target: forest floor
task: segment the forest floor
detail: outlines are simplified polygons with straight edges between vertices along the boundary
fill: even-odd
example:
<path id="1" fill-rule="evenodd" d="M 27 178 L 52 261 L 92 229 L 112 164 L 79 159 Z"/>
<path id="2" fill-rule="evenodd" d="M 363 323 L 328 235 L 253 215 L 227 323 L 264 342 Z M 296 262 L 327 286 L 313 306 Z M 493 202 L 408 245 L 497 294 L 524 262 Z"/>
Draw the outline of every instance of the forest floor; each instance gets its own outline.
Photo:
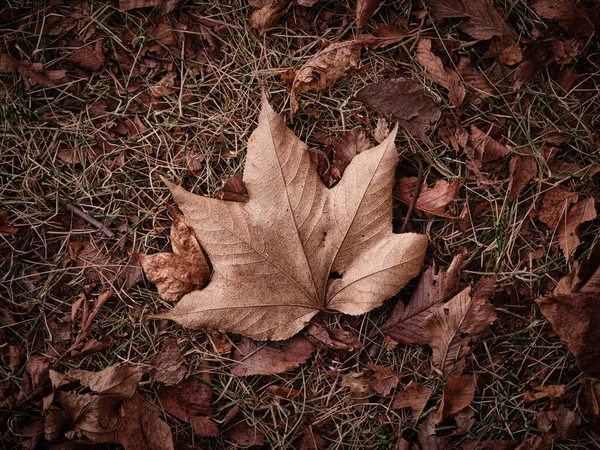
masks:
<path id="1" fill-rule="evenodd" d="M 77 413 L 67 412 L 67 395 L 96 395 L 87 390 L 68 392 L 53 377 L 77 368 L 93 372 L 115 366 L 145 368 L 138 379 L 139 410 L 155 411 L 171 433 L 175 448 L 235 448 L 261 444 L 264 448 L 501 449 L 600 449 L 594 372 L 571 354 L 560 331 L 551 327 L 535 300 L 552 295 L 583 267 L 582 283 L 597 276 L 600 222 L 594 208 L 600 197 L 600 45 L 596 32 L 600 24 L 600 6 L 595 1 L 482 0 L 453 15 L 440 9 L 459 0 L 358 2 L 375 5 L 374 14 L 358 29 L 354 2 L 318 1 L 309 7 L 282 1 L 281 17 L 270 26 L 250 28 L 250 17 L 261 2 L 170 0 L 12 2 L 0 10 L 0 117 L 0 441 L 5 448 L 77 448 L 78 439 L 105 448 L 167 448 L 133 444 L 82 431 L 85 406 Z M 381 307 L 359 317 L 332 313 L 316 317 L 327 338 L 309 337 L 317 350 L 296 368 L 276 375 L 239 376 L 230 372 L 241 337 L 209 330 L 190 330 L 170 321 L 150 320 L 148 316 L 171 308 L 144 276 L 132 253 L 152 254 L 169 250 L 173 199 L 161 175 L 195 193 L 214 197 L 229 177 L 243 173 L 247 140 L 257 124 L 262 92 L 311 151 L 324 179 L 337 143 L 355 129 L 376 145 L 379 131 L 396 119 L 355 98 L 359 90 L 373 83 L 399 77 L 412 80 L 440 113 L 415 132 L 401 126 L 395 143 L 400 155 L 394 201 L 394 231 L 398 231 L 412 205 L 406 230 L 425 234 L 430 238 L 424 266 L 444 270 L 461 254 L 461 267 L 454 293 L 494 276 L 495 284 L 489 299 L 498 317 L 488 332 L 469 347 L 463 371 L 476 386 L 466 406 L 434 423 L 447 380 L 433 363 L 428 345 L 396 343 L 383 330 L 396 304 L 412 299 L 419 277 Z M 329 44 L 360 41 L 356 67 L 320 67 L 326 79 L 333 70 L 343 73 L 319 87 L 295 94 L 300 105 L 290 121 L 290 99 L 300 69 Z M 176 414 L 163 402 L 167 367 L 201 383 L 203 395 L 195 423 L 188 413 Z M 417 418 L 394 400 L 411 383 L 421 383 L 430 392 Z M 380 393 L 370 388 L 382 367 L 396 384 Z M 422 203 L 410 201 L 422 163 Z M 65 409 L 60 428 L 48 425 L 58 407 Z M 170 367 L 156 356 L 175 351 Z M 566 321 L 588 323 L 589 316 L 568 317 Z M 559 292 L 580 300 L 574 288 Z M 364 35 L 389 40 L 370 44 Z"/>

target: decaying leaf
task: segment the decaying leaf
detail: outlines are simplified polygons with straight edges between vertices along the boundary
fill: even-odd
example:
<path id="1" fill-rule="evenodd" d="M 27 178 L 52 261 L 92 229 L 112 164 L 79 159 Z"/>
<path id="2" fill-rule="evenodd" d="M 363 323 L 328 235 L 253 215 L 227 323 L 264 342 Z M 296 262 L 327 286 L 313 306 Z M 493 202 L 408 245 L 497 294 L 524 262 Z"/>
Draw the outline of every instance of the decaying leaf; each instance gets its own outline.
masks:
<path id="1" fill-rule="evenodd" d="M 442 306 L 444 300 L 457 290 L 461 266 L 464 260 L 464 254 L 459 254 L 453 258 L 452 262 L 446 271 L 440 270 L 437 275 L 435 265 L 426 270 L 413 294 L 409 303 L 405 306 L 403 302 L 399 301 L 382 330 L 385 335 L 389 336 L 399 342 L 407 344 L 427 344 L 427 339 L 424 333 L 423 322 L 427 316 Z"/>
<path id="2" fill-rule="evenodd" d="M 475 126 L 471 126 L 471 134 L 470 138 L 473 154 L 468 155 L 472 158 L 476 165 L 480 165 L 484 163 L 497 160 L 503 158 L 508 155 L 509 151 L 508 148 L 489 136 L 489 134 L 484 132 Z"/>
<path id="3" fill-rule="evenodd" d="M 314 347 L 310 341 L 302 337 L 298 336 L 285 341 L 271 344 L 266 344 L 262 343 L 258 345 L 250 339 L 244 338 L 237 346 L 233 356 L 234 360 L 238 361 L 235 365 L 231 367 L 231 373 L 236 376 L 263 375 L 271 375 L 291 370 L 297 367 L 306 361 L 314 351 Z"/>
<path id="4" fill-rule="evenodd" d="M 204 287 L 208 282 L 210 275 L 210 269 L 199 244 L 191 228 L 186 224 L 182 215 L 171 209 L 173 220 L 170 237 L 173 253 L 160 253 L 152 255 L 145 255 L 136 253 L 132 256 L 137 258 L 150 282 L 155 283 L 162 298 L 171 302 L 176 302 L 184 295 L 195 289 Z"/>
<path id="5" fill-rule="evenodd" d="M 242 176 L 241 174 L 236 174 L 226 180 L 222 187 L 219 189 L 215 195 L 218 199 L 229 201 L 243 202 L 244 203 L 249 200 L 248 193 L 243 183 Z"/>
<path id="6" fill-rule="evenodd" d="M 548 226 L 552 230 L 556 229 L 562 221 L 565 221 L 568 209 L 570 204 L 577 202 L 578 194 L 567 189 L 561 186 L 555 186 L 548 191 L 544 196 L 540 210 L 537 217 Z"/>
<path id="7" fill-rule="evenodd" d="M 460 185 L 460 181 L 456 180 L 449 182 L 445 180 L 438 180 L 431 189 L 426 183 L 422 184 L 415 206 L 416 209 L 425 213 L 430 216 L 450 217 L 447 213 L 447 205 L 456 199 Z M 400 178 L 394 188 L 393 193 L 394 197 L 407 205 L 412 204 L 414 195 L 416 191 L 417 177 Z"/>
<path id="8" fill-rule="evenodd" d="M 190 420 L 190 424 L 195 435 L 199 437 L 217 437 L 219 434 L 219 430 L 217 425 L 212 419 L 202 416 L 197 417 L 192 417 Z"/>
<path id="9" fill-rule="evenodd" d="M 396 409 L 410 407 L 412 411 L 412 415 L 413 419 L 418 420 L 422 413 L 430 397 L 433 392 L 432 388 L 423 385 L 417 382 L 413 381 L 402 391 L 395 395 L 392 407 Z"/>
<path id="10" fill-rule="evenodd" d="M 304 64 L 296 73 L 292 86 L 290 103 L 291 113 L 292 117 L 298 108 L 298 104 L 297 95 L 304 92 L 311 91 L 323 91 L 326 87 L 331 85 L 340 79 L 346 76 L 349 72 L 358 68 L 360 54 L 362 45 L 359 41 L 351 40 L 352 41 L 339 42 L 333 43 L 320 51 Z"/>
<path id="11" fill-rule="evenodd" d="M 119 0 L 119 10 L 123 11 L 127 11 L 140 8 L 147 8 L 151 7 L 156 8 L 156 12 L 160 14 L 166 14 L 174 10 L 175 7 L 180 0 Z"/>
<path id="12" fill-rule="evenodd" d="M 580 201 L 571 207 L 564 221 L 561 222 L 557 231 L 559 245 L 566 259 L 569 260 L 579 244 L 579 228 L 581 224 L 596 218 L 595 200 L 592 196 L 588 198 Z"/>
<path id="13" fill-rule="evenodd" d="M 465 57 L 461 57 L 457 66 L 457 70 L 461 77 L 464 85 L 476 94 L 477 97 L 486 98 L 493 95 L 493 90 L 487 78 L 483 75 L 481 71 L 473 67 L 470 60 Z"/>
<path id="14" fill-rule="evenodd" d="M 262 446 L 264 443 L 265 436 L 258 428 L 243 421 L 241 421 L 227 431 L 227 435 L 242 447 Z"/>
<path id="15" fill-rule="evenodd" d="M 409 31 L 406 23 L 399 20 L 395 24 L 391 25 L 381 23 L 377 24 L 376 28 L 370 33 L 361 34 L 358 39 L 364 45 L 372 49 L 376 49 L 397 43 L 409 37 Z"/>
<path id="16" fill-rule="evenodd" d="M 496 58 L 496 56 L 502 65 L 512 66 L 519 63 L 523 60 L 523 53 L 520 47 L 514 39 L 508 35 L 498 40 L 492 41 L 488 50 L 483 57 L 488 58 Z"/>
<path id="17" fill-rule="evenodd" d="M 153 369 L 153 379 L 156 381 L 161 382 L 168 386 L 175 385 L 182 381 L 188 371 L 185 365 L 185 361 L 182 355 L 178 344 L 175 339 L 169 339 L 164 345 L 161 351 L 157 352 L 152 359 Z"/>
<path id="18" fill-rule="evenodd" d="M 538 173 L 538 169 L 536 159 L 530 147 L 525 147 L 520 149 L 520 153 L 512 156 L 509 164 L 510 180 L 508 190 L 508 200 L 511 202 L 516 199 L 527 185 Z"/>
<path id="19" fill-rule="evenodd" d="M 370 377 L 365 375 L 364 372 L 353 372 L 342 375 L 342 387 L 348 387 L 350 390 L 352 398 L 356 401 L 364 400 L 374 395 L 375 392 L 371 385 L 371 381 Z"/>
<path id="20" fill-rule="evenodd" d="M 465 89 L 457 72 L 451 69 L 444 68 L 441 59 L 434 54 L 431 49 L 432 44 L 430 39 L 422 38 L 418 40 L 417 49 L 417 58 L 419 62 L 425 70 L 427 78 L 433 82 L 441 85 L 449 90 L 449 100 L 451 104 L 457 106 L 461 104 L 465 97 L 466 93 Z"/>
<path id="21" fill-rule="evenodd" d="M 274 26 L 284 14 L 291 0 L 264 0 L 260 8 L 253 12 L 250 18 L 250 27 L 257 30 L 258 32 L 262 34 L 266 31 Z"/>
<path id="22" fill-rule="evenodd" d="M 476 39 L 488 40 L 495 36 L 510 36 L 515 33 L 499 14 L 496 10 L 491 0 L 480 0 L 476 1 L 466 0 L 426 0 L 425 2 L 431 9 L 432 14 L 436 20 L 451 18 L 467 18 L 469 21 L 460 25 L 462 30 Z"/>
<path id="23" fill-rule="evenodd" d="M 135 392 L 142 377 L 148 370 L 144 367 L 125 364 L 121 365 L 110 366 L 98 372 L 94 372 L 76 369 L 72 369 L 67 372 L 66 377 L 70 380 L 76 380 L 96 393 L 108 395 L 114 395 L 123 398 L 131 398 Z"/>
<path id="24" fill-rule="evenodd" d="M 444 374 L 449 374 L 461 366 L 461 359 L 471 351 L 472 344 L 488 334 L 490 325 L 497 319 L 495 309 L 488 299 L 493 292 L 495 278 L 486 278 L 480 280 L 471 296 L 471 288 L 466 288 L 425 319 L 424 324 L 424 333 L 429 345 L 432 349 L 432 360 L 436 367 Z"/>
<path id="25" fill-rule="evenodd" d="M 323 185 L 310 161 L 306 145 L 300 141 L 264 99 L 258 127 L 249 140 L 244 179 L 250 199 L 247 203 L 227 202 L 195 195 L 169 183 L 173 196 L 208 255 L 214 269 L 211 282 L 205 289 L 187 294 L 171 311 L 155 317 L 174 320 L 189 328 L 212 328 L 238 333 L 257 339 L 283 340 L 293 336 L 318 312 L 326 308 L 354 315 L 362 314 L 380 305 L 420 271 L 427 243 L 426 236 L 408 233 L 396 235 L 392 233 L 392 205 L 391 190 L 397 158 L 393 132 L 381 145 L 357 155 L 349 165 L 340 183 L 330 190 Z"/>
<path id="26" fill-rule="evenodd" d="M 371 18 L 376 9 L 379 7 L 380 0 L 357 0 L 356 5 L 356 26 L 359 28 L 363 28 L 368 22 Z"/>
<path id="27" fill-rule="evenodd" d="M 523 399 L 524 403 L 532 403 L 545 398 L 550 398 L 552 402 L 551 407 L 553 410 L 556 406 L 557 400 L 565 394 L 565 385 L 549 385 L 547 386 L 536 386 L 532 391 L 528 391 L 524 393 Z"/>
<path id="28" fill-rule="evenodd" d="M 582 3 L 571 0 L 534 0 L 531 5 L 539 15 L 545 18 L 556 20 L 570 35 L 575 36 L 587 37 L 593 35 L 595 31 L 594 24 L 590 19 Z"/>
<path id="29" fill-rule="evenodd" d="M 370 142 L 362 132 L 355 130 L 351 130 L 350 132 L 345 134 L 342 138 L 334 142 L 333 147 L 333 163 L 339 171 L 342 176 L 349 164 L 355 156 L 371 148 Z"/>
<path id="30" fill-rule="evenodd" d="M 390 368 L 385 366 L 376 365 L 369 362 L 368 367 L 373 373 L 369 384 L 374 391 L 379 394 L 385 396 L 389 395 L 392 389 L 396 387 L 400 379 L 400 375 Z"/>
<path id="31" fill-rule="evenodd" d="M 134 396 L 122 404 L 120 417 L 124 418 L 117 432 L 117 441 L 123 446 L 125 450 L 170 450 L 174 448 L 170 426 L 160 418 L 160 411 L 152 404 L 144 400 L 143 396 L 137 391 Z"/>
<path id="32" fill-rule="evenodd" d="M 453 378 L 447 381 L 443 389 L 443 394 L 440 406 L 435 416 L 435 422 L 439 423 L 445 418 L 462 410 L 472 403 L 476 386 L 475 381 L 475 377 L 471 375 L 465 375 L 459 377 Z"/>
<path id="33" fill-rule="evenodd" d="M 540 298 L 536 302 L 556 333 L 575 357 L 579 368 L 588 376 L 594 378 L 600 378 L 600 348 L 598 344 L 600 337 L 600 297 L 597 293 L 585 294 L 581 293 L 552 295 Z"/>
<path id="34" fill-rule="evenodd" d="M 441 111 L 430 97 L 425 95 L 422 85 L 414 81 L 403 78 L 388 79 L 368 85 L 356 93 L 357 100 L 367 104 L 380 113 L 385 114 L 390 114 L 410 133 L 422 139 L 427 139 L 426 132 L 430 125 L 438 120 L 441 115 Z"/>
<path id="35" fill-rule="evenodd" d="M 211 416 L 212 391 L 208 385 L 193 377 L 191 377 L 175 386 L 164 386 L 160 388 L 158 395 L 162 406 L 166 412 L 186 422 L 190 422 L 193 417 L 202 416 Z"/>

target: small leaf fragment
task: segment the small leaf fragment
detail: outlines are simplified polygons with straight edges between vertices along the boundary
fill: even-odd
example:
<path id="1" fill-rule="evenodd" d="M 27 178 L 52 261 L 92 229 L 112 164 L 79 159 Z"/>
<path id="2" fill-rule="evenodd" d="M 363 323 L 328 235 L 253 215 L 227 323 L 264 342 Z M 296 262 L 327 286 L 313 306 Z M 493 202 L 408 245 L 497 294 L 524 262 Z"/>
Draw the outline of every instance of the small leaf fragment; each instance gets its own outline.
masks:
<path id="1" fill-rule="evenodd" d="M 238 361 L 231 369 L 232 374 L 238 376 L 261 375 L 271 375 L 288 371 L 294 369 L 307 360 L 314 351 L 314 347 L 310 341 L 300 336 L 296 336 L 288 340 L 272 344 L 264 344 L 258 345 L 250 339 L 244 338 L 237 346 L 232 359 Z"/>
<path id="2" fill-rule="evenodd" d="M 395 409 L 410 407 L 412 411 L 412 415 L 413 419 L 418 420 L 433 392 L 432 388 L 425 386 L 418 382 L 412 381 L 404 390 L 395 395 L 392 407 Z"/>
<path id="3" fill-rule="evenodd" d="M 459 377 L 453 378 L 447 381 L 443 389 L 443 394 L 440 406 L 435 416 L 435 423 L 439 423 L 445 418 L 460 411 L 470 405 L 473 399 L 476 387 L 475 382 L 475 377 L 471 375 L 465 375 Z"/>

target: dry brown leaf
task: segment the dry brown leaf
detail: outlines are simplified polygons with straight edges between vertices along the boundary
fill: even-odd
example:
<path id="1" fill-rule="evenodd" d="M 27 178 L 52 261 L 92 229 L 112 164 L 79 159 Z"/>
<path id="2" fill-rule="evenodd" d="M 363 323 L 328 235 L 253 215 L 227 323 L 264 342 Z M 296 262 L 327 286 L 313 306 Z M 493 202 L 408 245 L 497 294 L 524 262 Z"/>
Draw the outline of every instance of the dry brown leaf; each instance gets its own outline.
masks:
<path id="1" fill-rule="evenodd" d="M 456 199 L 460 185 L 460 181 L 456 180 L 449 182 L 445 180 L 438 180 L 432 188 L 423 183 L 420 190 L 415 206 L 417 210 L 425 212 L 428 216 L 452 217 L 447 214 L 447 208 L 448 204 Z M 412 204 L 414 194 L 416 190 L 416 184 L 418 180 L 416 177 L 400 178 L 394 188 L 393 193 L 394 198 L 399 200 L 406 205 Z"/>
<path id="2" fill-rule="evenodd" d="M 392 389 L 396 387 L 400 379 L 400 375 L 390 368 L 388 367 L 377 365 L 369 363 L 367 368 L 374 372 L 369 383 L 371 388 L 377 393 L 383 396 L 389 395 Z"/>
<path id="3" fill-rule="evenodd" d="M 364 133 L 356 130 L 351 130 L 340 139 L 336 140 L 333 145 L 333 163 L 338 169 L 341 175 L 343 175 L 347 167 L 354 158 L 357 155 L 371 148 L 371 145 Z"/>
<path id="4" fill-rule="evenodd" d="M 68 60 L 80 66 L 80 67 L 94 71 L 98 71 L 105 61 L 105 59 L 102 48 L 103 48 L 103 41 L 97 40 L 94 46 L 90 45 L 85 45 L 80 42 L 71 42 L 69 47 L 77 48 L 68 56 Z"/>
<path id="5" fill-rule="evenodd" d="M 546 386 L 536 386 L 532 391 L 528 391 L 524 393 L 523 399 L 524 403 L 532 403 L 545 398 L 550 398 L 552 402 L 551 408 L 554 409 L 556 406 L 557 400 L 565 394 L 565 389 L 566 385 L 550 385 Z"/>
<path id="6" fill-rule="evenodd" d="M 385 114 L 390 114 L 410 133 L 424 140 L 428 138 L 425 133 L 429 126 L 440 118 L 441 111 L 430 97 L 425 95 L 422 85 L 414 81 L 402 78 L 384 80 L 369 85 L 357 92 L 356 97 L 359 101 L 366 103 L 380 113 Z"/>
<path id="7" fill-rule="evenodd" d="M 179 91 L 179 88 L 174 86 L 177 75 L 175 72 L 172 72 L 167 74 L 151 87 L 150 90 L 151 95 L 156 98 L 167 96 Z"/>
<path id="8" fill-rule="evenodd" d="M 474 417 L 474 410 L 471 408 L 465 408 L 454 414 L 454 419 L 456 423 L 456 430 L 454 434 L 461 436 L 467 434 L 475 423 L 476 421 Z"/>
<path id="9" fill-rule="evenodd" d="M 557 231 L 559 245 L 566 259 L 569 260 L 579 244 L 579 228 L 581 224 L 596 218 L 595 200 L 592 196 L 588 198 L 580 201 L 571 207 L 564 221 L 561 222 Z"/>
<path id="10" fill-rule="evenodd" d="M 242 178 L 242 174 L 236 174 L 226 180 L 223 186 L 219 189 L 215 195 L 219 199 L 229 201 L 241 202 L 246 203 L 249 199 L 248 193 L 244 185 Z"/>
<path id="11" fill-rule="evenodd" d="M 473 150 L 473 154 L 469 155 L 477 165 L 488 162 L 497 160 L 503 158 L 508 155 L 509 149 L 492 138 L 474 125 L 471 128 L 470 142 Z"/>
<path id="12" fill-rule="evenodd" d="M 298 104 L 297 95 L 304 92 L 311 91 L 323 91 L 326 87 L 331 85 L 340 79 L 346 76 L 349 72 L 358 68 L 360 54 L 362 45 L 359 41 L 351 40 L 352 41 L 339 42 L 333 43 L 320 51 L 305 63 L 297 72 L 292 86 L 290 104 L 292 117 L 298 108 Z"/>
<path id="13" fill-rule="evenodd" d="M 161 350 L 152 357 L 153 373 L 152 378 L 156 381 L 163 383 L 168 386 L 175 385 L 181 382 L 184 378 L 188 371 L 185 365 L 185 361 L 182 355 L 178 344 L 175 339 L 168 339 Z"/>
<path id="14" fill-rule="evenodd" d="M 474 91 L 478 97 L 485 98 L 489 97 L 493 95 L 492 87 L 484 75 L 478 70 L 472 67 L 470 60 L 465 57 L 461 57 L 457 66 L 458 72 L 462 78 L 464 85 Z"/>
<path id="15" fill-rule="evenodd" d="M 398 301 L 397 305 L 382 329 L 383 333 L 399 342 L 407 344 L 427 344 L 423 329 L 423 322 L 432 312 L 441 307 L 443 301 L 457 290 L 460 277 L 460 271 L 464 258 L 464 253 L 455 256 L 447 271 L 440 270 L 436 275 L 435 265 L 426 270 L 422 276 L 406 307 L 402 301 Z"/>
<path id="16" fill-rule="evenodd" d="M 594 25 L 590 19 L 586 10 L 581 3 L 570 0 L 534 0 L 531 5 L 539 15 L 547 19 L 556 20 L 570 35 L 574 36 L 587 37 L 593 35 L 595 31 Z"/>
<path id="17" fill-rule="evenodd" d="M 539 306 L 541 311 L 551 324 L 553 329 L 575 357 L 579 368 L 588 376 L 594 378 L 600 378 L 600 348 L 598 344 L 600 337 L 600 296 L 597 292 L 590 294 L 583 294 L 579 293 L 566 295 L 553 295 L 540 298 L 536 302 Z"/>
<path id="18" fill-rule="evenodd" d="M 161 404 L 166 412 L 186 422 L 191 423 L 192 418 L 199 416 L 212 416 L 211 404 L 212 400 L 212 392 L 209 386 L 195 378 L 191 377 L 175 386 L 162 386 L 158 392 L 158 396 Z"/>
<path id="19" fill-rule="evenodd" d="M 253 12 L 250 18 L 250 27 L 257 30 L 261 35 L 269 29 L 273 27 L 285 13 L 291 0 L 265 0 L 259 9 Z"/>
<path id="20" fill-rule="evenodd" d="M 424 420 L 418 425 L 418 438 L 422 450 L 447 450 L 449 447 L 448 443 L 449 438 L 447 436 L 441 437 L 436 435 L 434 416 L 433 412 L 426 416 Z"/>
<path id="21" fill-rule="evenodd" d="M 334 350 L 352 351 L 356 348 L 361 348 L 358 342 L 355 337 L 354 340 L 356 342 L 345 342 L 338 340 L 331 336 L 330 332 L 317 323 L 311 323 L 307 328 L 307 332 L 309 336 L 313 337 L 317 342 L 317 344 L 321 344 L 327 348 Z"/>
<path id="22" fill-rule="evenodd" d="M 462 410 L 472 403 L 476 386 L 475 381 L 475 377 L 471 375 L 465 375 L 459 377 L 453 378 L 447 381 L 443 389 L 443 394 L 440 406 L 435 416 L 434 423 L 439 423 L 445 418 Z"/>
<path id="23" fill-rule="evenodd" d="M 297 450 L 325 450 L 327 447 L 327 443 L 323 437 L 310 426 L 302 425 L 303 437 Z"/>
<path id="24" fill-rule="evenodd" d="M 410 407 L 412 411 L 412 416 L 414 420 L 418 420 L 422 413 L 433 391 L 433 389 L 414 381 L 412 381 L 404 390 L 395 395 L 392 407 L 398 409 Z"/>
<path id="25" fill-rule="evenodd" d="M 511 66 L 520 63 L 523 59 L 523 53 L 520 47 L 512 37 L 508 36 L 504 36 L 499 40 L 494 40 L 487 51 L 484 55 L 484 58 L 495 58 L 497 57 L 501 64 Z"/>
<path id="26" fill-rule="evenodd" d="M 372 134 L 372 135 L 376 142 L 380 143 L 384 141 L 390 133 L 389 126 L 387 120 L 383 118 L 379 118 L 375 129 Z"/>
<path id="27" fill-rule="evenodd" d="M 552 188 L 546 192 L 542 201 L 542 205 L 538 214 L 538 218 L 548 226 L 552 230 L 556 229 L 560 223 L 566 219 L 566 215 L 570 204 L 577 202 L 578 194 L 570 191 L 567 189 L 559 185 Z"/>
<path id="28" fill-rule="evenodd" d="M 365 376 L 364 372 L 351 372 L 342 376 L 341 386 L 349 388 L 353 399 L 358 401 L 366 399 L 376 394 L 371 385 L 371 377 Z"/>
<path id="29" fill-rule="evenodd" d="M 409 34 L 409 31 L 406 23 L 398 21 L 394 25 L 390 25 L 382 23 L 377 24 L 376 28 L 370 33 L 360 35 L 358 39 L 364 45 L 372 49 L 376 49 L 397 43 L 407 38 Z"/>
<path id="30" fill-rule="evenodd" d="M 422 38 L 418 40 L 416 56 L 419 62 L 425 70 L 427 78 L 431 81 L 439 84 L 449 90 L 449 100 L 451 104 L 457 106 L 463 103 L 466 93 L 465 89 L 457 72 L 451 69 L 445 69 L 440 58 L 435 55 L 431 50 L 432 43 L 430 39 Z"/>
<path id="31" fill-rule="evenodd" d="M 356 26 L 359 28 L 363 28 L 369 21 L 376 10 L 379 6 L 381 0 L 357 0 L 356 5 Z"/>
<path id="32" fill-rule="evenodd" d="M 120 414 L 123 419 L 117 433 L 117 441 L 123 446 L 125 450 L 172 450 L 174 447 L 171 432 L 169 425 L 160 418 L 160 411 L 152 404 L 144 400 L 143 396 L 138 392 L 132 398 L 127 400 L 122 404 Z"/>
<path id="33" fill-rule="evenodd" d="M 146 8 L 151 7 L 156 8 L 156 12 L 163 15 L 173 11 L 175 7 L 180 0 L 119 0 L 118 8 L 122 11 L 127 11 L 140 8 Z"/>
<path id="34" fill-rule="evenodd" d="M 490 0 L 480 0 L 476 1 L 468 0 L 426 0 L 425 3 L 431 8 L 432 14 L 436 20 L 451 18 L 467 18 L 469 21 L 461 25 L 462 30 L 476 39 L 488 40 L 495 36 L 507 36 L 514 35 L 514 31 L 510 27 L 499 14 Z"/>
<path id="35" fill-rule="evenodd" d="M 217 437 L 219 434 L 219 430 L 217 425 L 214 421 L 207 417 L 201 416 L 199 417 L 192 417 L 190 420 L 190 424 L 192 428 L 194 435 L 201 437 Z"/>
<path id="36" fill-rule="evenodd" d="M 226 434 L 238 444 L 242 447 L 263 446 L 265 437 L 264 434 L 256 427 L 248 424 L 244 421 L 242 421 L 230 428 Z"/>
<path id="37" fill-rule="evenodd" d="M 225 202 L 192 194 L 179 187 L 169 183 L 173 195 L 210 259 L 214 270 L 211 282 L 205 289 L 188 294 L 170 311 L 155 317 L 174 320 L 189 328 L 213 328 L 245 335 L 257 339 L 283 340 L 292 336 L 305 326 L 316 313 L 326 309 L 354 315 L 362 314 L 382 304 L 420 271 L 427 244 L 426 236 L 411 233 L 393 234 L 391 189 L 398 156 L 394 146 L 395 132 L 378 146 L 356 156 L 347 168 L 343 178 L 334 188 L 328 189 L 322 184 L 310 160 L 306 145 L 299 140 L 264 99 L 258 127 L 249 139 L 244 179 L 250 198 L 248 203 Z"/>
<path id="38" fill-rule="evenodd" d="M 490 325 L 497 319 L 494 306 L 487 300 L 493 293 L 495 278 L 484 278 L 477 283 L 473 296 L 470 288 L 466 288 L 425 319 L 424 324 L 424 333 L 429 345 L 433 350 L 432 361 L 442 374 L 448 374 L 460 367 L 461 359 L 470 352 L 473 344 L 480 339 L 488 334 Z"/>
<path id="39" fill-rule="evenodd" d="M 527 185 L 538 173 L 538 168 L 536 159 L 530 147 L 525 147 L 519 150 L 524 154 L 514 154 L 511 158 L 509 165 L 509 175 L 508 198 L 509 202 L 513 202 L 521 193 Z"/>
<path id="40" fill-rule="evenodd" d="M 171 209 L 173 220 L 170 237 L 173 253 L 160 253 L 152 255 L 133 254 L 139 261 L 149 281 L 155 284 L 162 298 L 171 302 L 176 302 L 184 295 L 196 289 L 204 287 L 209 280 L 210 269 L 199 244 L 191 228 L 186 224 L 182 215 Z"/>
<path id="41" fill-rule="evenodd" d="M 301 394 L 301 391 L 283 386 L 272 385 L 267 387 L 266 391 L 270 394 L 282 398 L 293 399 L 297 397 Z"/>
<path id="42" fill-rule="evenodd" d="M 148 369 L 143 367 L 125 364 L 121 365 L 110 366 L 98 372 L 94 372 L 76 369 L 70 369 L 67 373 L 67 377 L 72 380 L 79 382 L 93 391 L 100 394 L 111 395 L 117 396 L 121 398 L 131 398 L 134 394 L 141 379 Z"/>
<path id="43" fill-rule="evenodd" d="M 231 367 L 231 373 L 236 376 L 263 375 L 270 375 L 288 371 L 297 367 L 308 359 L 314 351 L 314 347 L 312 343 L 304 337 L 297 336 L 288 340 L 270 344 L 261 343 L 260 346 L 249 338 L 243 338 L 234 351 L 233 358 L 237 363 Z"/>

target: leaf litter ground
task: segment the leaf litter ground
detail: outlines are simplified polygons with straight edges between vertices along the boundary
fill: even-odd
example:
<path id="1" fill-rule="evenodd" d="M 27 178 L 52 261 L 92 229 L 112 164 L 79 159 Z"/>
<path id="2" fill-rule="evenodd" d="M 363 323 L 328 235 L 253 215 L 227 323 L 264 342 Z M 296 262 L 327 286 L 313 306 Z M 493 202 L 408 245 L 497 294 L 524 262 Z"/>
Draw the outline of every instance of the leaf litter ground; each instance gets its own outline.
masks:
<path id="1" fill-rule="evenodd" d="M 126 415 L 137 418 L 109 439 L 127 447 L 148 441 L 125 439 L 155 429 L 154 437 L 167 446 L 166 423 L 178 448 L 218 448 L 257 445 L 297 448 L 485 448 L 486 444 L 501 448 L 593 448 L 598 439 L 595 429 L 599 407 L 593 352 L 598 276 L 598 218 L 598 145 L 593 119 L 598 109 L 597 42 L 588 38 L 598 21 L 597 2 L 566 1 L 567 8 L 549 0 L 526 3 L 438 1 L 416 2 L 358 2 L 360 30 L 353 25 L 355 11 L 337 2 L 269 2 L 278 16 L 255 31 L 251 28 L 254 3 L 138 1 L 109 3 L 86 2 L 2 8 L 2 31 L 7 45 L 0 54 L 3 99 L 1 248 L 1 400 L 2 440 L 9 447 L 69 447 L 74 436 L 102 439 L 90 417 L 76 409 L 91 403 L 106 423 Z M 266 89 L 277 111 L 288 116 L 292 97 L 298 101 L 292 130 L 308 147 L 314 166 L 327 187 L 340 183 L 347 165 L 339 141 L 371 141 L 367 148 L 383 140 L 396 120 L 401 128 L 395 143 L 401 157 L 395 175 L 393 228 L 429 235 L 423 284 L 416 279 L 384 306 L 362 316 L 318 315 L 293 344 L 266 344 L 215 331 L 190 331 L 170 322 L 146 320 L 171 308 L 144 279 L 132 255 L 170 252 L 171 215 L 166 208 L 171 196 L 157 175 L 166 175 L 194 194 L 248 199 L 230 177 L 243 171 L 247 141 L 256 124 L 261 89 Z M 463 293 L 496 276 L 489 302 L 498 318 L 488 331 L 468 327 L 480 341 L 461 330 L 440 340 L 433 355 L 427 343 L 429 316 L 455 322 L 477 298 Z M 128 393 L 107 393 L 88 381 L 110 367 L 142 374 Z M 253 361 L 283 360 L 291 345 L 306 362 L 280 366 L 282 375 L 247 375 L 257 367 Z M 398 325 L 406 322 L 420 331 L 409 344 Z M 53 387 L 52 374 L 72 374 L 69 384 Z M 457 276 L 451 275 L 455 258 L 462 258 Z M 386 90 L 371 87 L 376 82 L 386 82 Z M 345 67 L 335 67 L 338 52 Z"/>

